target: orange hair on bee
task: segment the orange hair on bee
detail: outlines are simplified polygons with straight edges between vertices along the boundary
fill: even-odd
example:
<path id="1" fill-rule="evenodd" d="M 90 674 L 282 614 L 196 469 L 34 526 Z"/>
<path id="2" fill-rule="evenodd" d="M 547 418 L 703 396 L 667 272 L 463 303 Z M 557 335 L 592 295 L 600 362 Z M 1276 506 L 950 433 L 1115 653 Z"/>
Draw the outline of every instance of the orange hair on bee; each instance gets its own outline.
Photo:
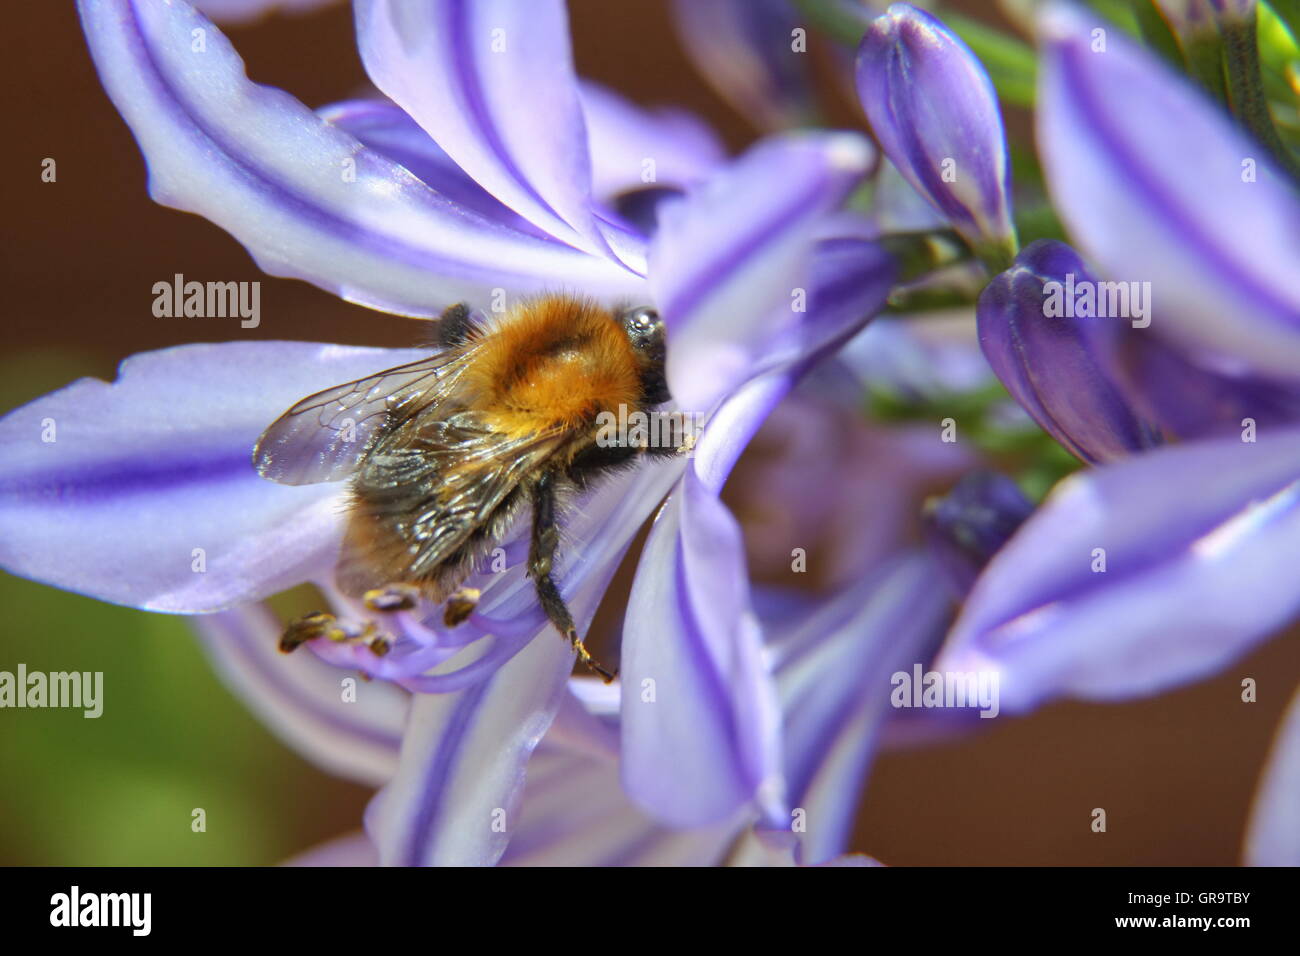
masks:
<path id="1" fill-rule="evenodd" d="M 581 429 L 592 424 L 601 411 L 617 414 L 620 405 L 635 409 L 641 397 L 641 369 L 635 350 L 613 312 L 588 300 L 555 295 L 529 300 L 512 311 L 483 340 L 466 372 L 466 383 L 480 408 L 490 412 L 497 429 L 512 436 L 545 431 Z"/>

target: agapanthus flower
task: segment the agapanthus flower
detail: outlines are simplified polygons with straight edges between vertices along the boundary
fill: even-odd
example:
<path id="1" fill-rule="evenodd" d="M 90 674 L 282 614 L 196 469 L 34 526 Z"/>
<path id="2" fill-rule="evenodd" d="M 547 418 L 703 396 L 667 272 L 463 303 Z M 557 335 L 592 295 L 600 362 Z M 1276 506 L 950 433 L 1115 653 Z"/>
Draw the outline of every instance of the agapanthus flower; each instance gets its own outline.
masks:
<path id="1" fill-rule="evenodd" d="M 626 686 L 655 682 L 657 699 L 623 695 L 622 778 L 631 799 L 657 818 L 677 825 L 704 825 L 753 805 L 772 818 L 784 816 L 775 697 L 750 599 L 738 526 L 717 496 L 738 455 L 766 414 L 816 357 L 846 338 L 882 305 L 894 270 L 890 258 L 860 237 L 836 237 L 827 217 L 870 164 L 870 146 L 853 134 L 807 134 L 764 141 L 730 165 L 683 163 L 683 197 L 659 207 L 654 235 L 647 238 L 592 195 L 600 138 L 585 122 L 593 101 L 616 128 L 647 123 L 613 101 L 583 93 L 574 76 L 562 3 L 357 2 L 358 40 L 367 71 L 386 97 L 312 112 L 288 95 L 247 81 L 239 57 L 216 28 L 184 3 L 155 0 L 84 0 L 82 22 L 104 86 L 143 147 L 153 198 L 226 227 L 271 274 L 303 278 L 357 303 L 426 317 L 459 300 L 475 305 L 555 289 L 656 305 L 670 330 L 668 383 L 679 406 L 710 414 L 693 457 L 621 475 L 585 499 L 569 524 L 557 577 L 581 627 L 586 624 L 637 528 L 665 500 L 643 553 L 628 609 L 621 666 Z M 248 453 L 261 430 L 293 401 L 319 389 L 408 361 L 418 352 L 271 342 L 182 347 L 129 359 L 115 385 L 87 380 L 17 410 L 0 423 L 12 452 L 4 467 L 3 564 L 18 573 L 115 602 L 169 612 L 201 614 L 256 600 L 303 581 L 317 582 L 341 616 L 363 612 L 332 586 L 344 488 L 337 485 L 276 486 L 253 473 Z M 386 862 L 490 862 L 503 851 L 508 834 L 492 826 L 493 809 L 514 810 L 525 763 L 562 699 L 573 657 L 535 607 L 518 542 L 507 540 L 507 570 L 475 577 L 484 597 L 466 625 L 449 632 L 425 610 L 401 617 L 392 650 L 381 658 L 361 644 L 314 642 L 321 658 L 416 690 L 398 767 L 370 812 L 368 826 Z M 652 120 L 644 159 L 689 155 L 699 144 Z M 58 441 L 41 443 L 40 423 L 58 421 Z"/>
<path id="2" fill-rule="evenodd" d="M 1160 416 L 1166 433 L 1201 439 L 1150 450 L 1133 445 L 1123 460 L 1067 479 L 993 558 L 964 607 L 936 667 L 990 669 L 999 672 L 1003 707 L 1020 713 L 1060 694 L 1106 700 L 1153 693 L 1214 673 L 1296 617 L 1300 598 L 1289 570 L 1300 556 L 1300 432 L 1285 411 L 1300 382 L 1300 288 L 1293 264 L 1300 252 L 1300 216 L 1294 187 L 1260 148 L 1188 82 L 1111 29 L 1101 50 L 1094 31 L 1107 27 L 1090 14 L 1056 5 L 1043 16 L 1043 69 L 1038 111 L 1039 137 L 1050 188 L 1072 236 L 1100 276 L 1079 269 L 1079 281 L 1146 282 L 1152 307 L 1149 325 L 1126 315 L 1094 316 L 1092 335 L 1062 343 L 1045 333 L 1016 344 L 1024 366 L 1042 371 L 1086 357 L 1090 376 L 1105 367 L 1122 373 L 1080 397 L 1063 375 L 1055 401 L 1113 402 Z M 1266 780 L 1247 858 L 1276 861 L 1294 842 L 1294 816 L 1278 793 L 1283 780 L 1295 781 L 1294 731 L 1286 731 Z M 999 299 L 1014 321 L 1003 330 L 1046 324 L 1040 288 L 1017 304 Z M 1214 383 L 1176 419 L 1167 415 L 1179 394 Z M 1134 348 L 1165 375 L 1129 376 Z M 1073 440 L 1088 443 L 1099 434 L 1095 421 L 1070 424 Z M 1018 266 L 999 281 L 1011 285 L 1028 266 Z M 1230 424 L 1224 411 L 1245 416 Z"/>
<path id="3" fill-rule="evenodd" d="M 841 855 L 847 850 L 856 806 L 873 753 L 897 740 L 906 743 L 955 728 L 896 727 L 898 712 L 890 708 L 891 675 L 931 656 L 950 617 L 949 603 L 929 560 L 907 545 L 905 528 L 879 533 L 875 548 L 853 552 L 826 546 L 827 530 L 808 526 L 800 537 L 819 562 L 835 564 L 818 575 L 835 583 L 820 596 L 771 586 L 755 588 L 754 604 L 780 707 L 781 775 L 788 792 L 789 817 L 777 821 L 753 804 L 742 805 L 720 821 L 694 825 L 668 824 L 635 804 L 621 785 L 621 695 L 639 692 L 635 683 L 607 685 L 588 677 L 572 677 L 556 716 L 528 762 L 522 795 L 500 863 L 504 865 L 846 865 L 870 861 Z M 314 658 L 285 659 L 272 650 L 278 622 L 262 608 L 248 607 L 201 618 L 206 647 L 228 682 L 285 742 L 325 769 L 369 785 L 384 784 L 398 767 L 406 694 L 389 684 L 351 705 L 339 702 L 337 673 Z M 862 514 L 869 503 L 884 499 L 891 510 L 911 511 L 923 483 L 965 466 L 967 455 L 951 445 L 938 450 L 915 441 L 895 445 L 890 470 L 870 481 L 828 486 L 791 454 L 747 466 L 768 472 L 768 483 L 785 487 L 800 511 L 825 506 L 840 514 Z M 823 386 L 787 397 L 768 425 L 781 436 L 781 409 L 817 431 L 826 427 L 855 439 L 874 431 L 863 423 L 846 424 L 841 416 L 855 400 L 852 387 L 822 397 Z M 396 835 L 375 827 L 382 798 L 370 810 L 371 834 L 341 837 L 289 862 L 294 865 L 371 865 L 386 857 L 384 841 Z M 528 675 L 520 671 L 515 691 L 525 694 Z M 426 706 L 416 694 L 412 706 Z M 472 817 L 456 817 L 466 827 Z"/>
<path id="4" fill-rule="evenodd" d="M 1085 461 L 1117 463 L 1066 480 L 1009 540 L 1001 533 L 980 552 L 989 565 L 980 573 L 935 667 L 947 671 L 997 673 L 1006 710 L 1020 713 L 1060 695 L 1105 699 L 1147 694 L 1214 672 L 1295 617 L 1300 599 L 1284 570 L 1296 559 L 1294 509 L 1300 472 L 1296 441 L 1300 301 L 1295 286 L 1300 220 L 1295 187 L 1279 164 L 1275 139 L 1228 94 L 1241 128 L 1195 89 L 1093 14 L 1052 4 L 1044 12 L 1037 119 L 1040 151 L 1053 200 L 1082 256 L 1060 243 L 1034 244 L 984 291 L 980 307 L 981 345 L 996 374 L 1041 427 Z M 863 107 L 888 158 L 991 266 L 1015 248 L 1006 150 L 992 84 L 971 51 L 933 16 L 898 3 L 874 21 L 859 50 L 858 78 Z M 1295 844 L 1293 820 L 1277 793 L 1296 772 L 1284 738 L 1262 794 L 1254 831 L 1285 847 Z M 1054 314 L 1048 298 L 1076 288 L 1090 293 L 1120 291 L 1146 297 L 1118 316 L 1101 309 Z M 1254 3 L 1207 8 L 1215 24 L 1253 22 Z M 1160 449 L 1167 440 L 1217 438 Z M 1263 837 L 1252 840 L 1251 857 L 1260 859 Z"/>
<path id="5" fill-rule="evenodd" d="M 871 756 L 882 743 L 889 708 L 890 674 L 931 652 L 948 617 L 947 599 L 933 585 L 933 568 L 918 554 L 900 553 L 861 574 L 829 598 L 814 602 L 791 595 L 760 594 L 760 613 L 782 712 L 782 772 L 790 788 L 790 817 L 778 827 L 747 805 L 714 823 L 687 827 L 666 825 L 628 799 L 620 775 L 620 694 L 636 693 L 635 685 L 606 685 L 593 678 L 571 677 L 555 716 L 530 759 L 520 801 L 509 826 L 509 841 L 499 861 L 503 865 L 783 865 L 843 862 L 861 785 Z M 278 625 L 273 617 L 255 606 L 201 618 L 206 647 L 230 684 L 284 741 L 324 768 L 366 784 L 383 784 L 398 766 L 408 695 L 392 685 L 368 686 L 356 705 L 339 704 L 337 671 L 308 656 L 287 663 L 273 651 Z M 364 834 L 340 838 L 289 862 L 294 865 L 373 865 L 384 860 L 386 830 L 379 830 L 377 845 Z"/>

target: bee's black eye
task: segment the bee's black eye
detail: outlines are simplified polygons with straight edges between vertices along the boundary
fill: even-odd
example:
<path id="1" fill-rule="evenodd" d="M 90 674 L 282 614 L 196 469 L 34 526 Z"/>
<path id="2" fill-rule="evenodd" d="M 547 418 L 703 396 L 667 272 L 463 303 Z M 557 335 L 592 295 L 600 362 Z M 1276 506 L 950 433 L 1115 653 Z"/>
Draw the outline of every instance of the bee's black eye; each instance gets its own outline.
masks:
<path id="1" fill-rule="evenodd" d="M 622 321 L 625 331 L 634 344 L 640 347 L 648 347 L 662 342 L 663 336 L 662 320 L 654 309 L 647 307 L 636 307 L 623 313 Z"/>

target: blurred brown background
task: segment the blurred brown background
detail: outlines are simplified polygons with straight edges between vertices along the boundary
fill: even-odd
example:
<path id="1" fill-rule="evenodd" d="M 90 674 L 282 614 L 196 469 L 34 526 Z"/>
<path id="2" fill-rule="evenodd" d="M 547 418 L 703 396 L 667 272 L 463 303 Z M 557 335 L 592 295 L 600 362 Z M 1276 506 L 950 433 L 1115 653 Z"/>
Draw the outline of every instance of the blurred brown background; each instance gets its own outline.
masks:
<path id="1" fill-rule="evenodd" d="M 2 411 L 85 373 L 111 378 L 117 362 L 134 352 L 194 341 L 257 337 L 408 346 L 416 336 L 410 321 L 350 306 L 303 283 L 262 276 L 236 241 L 201 219 L 157 207 L 146 196 L 143 162 L 127 129 L 105 97 L 86 53 L 71 0 L 9 4 L 1 87 L 5 92 L 3 309 Z M 856 834 L 855 846 L 893 864 L 1236 864 L 1250 800 L 1281 710 L 1300 680 L 1300 639 L 1281 637 L 1211 681 L 1152 700 L 1116 706 L 1057 704 L 1025 720 L 1002 720 L 980 737 L 926 749 L 884 755 L 876 765 Z M 141 720 L 167 725 L 184 699 L 209 696 L 222 724 L 196 755 L 182 738 L 165 743 L 197 768 L 263 810 L 242 854 L 209 862 L 267 862 L 357 825 L 368 792 L 324 777 L 287 753 L 227 697 L 191 650 L 174 650 L 160 641 L 185 641 L 183 630 L 160 639 L 140 638 L 133 613 L 112 608 L 114 634 L 77 634 L 109 657 L 154 661 L 150 687 L 166 688 L 181 675 L 198 686 L 171 687 L 143 703 Z M 0 861 L 15 863 L 88 862 L 77 850 L 100 837 L 97 827 L 77 828 L 66 818 L 113 796 L 118 815 L 139 812 L 139 796 L 108 790 L 87 743 L 71 743 L 66 751 L 42 750 L 59 714 L 0 712 Z M 682 55 L 669 28 L 666 4 L 655 0 L 569 0 L 579 69 L 644 104 L 687 105 L 715 126 L 734 150 L 753 138 L 753 131 L 705 86 Z M 346 97 L 364 82 L 346 5 L 303 17 L 280 17 L 229 32 L 257 81 L 286 88 L 312 107 Z M 78 620 L 92 602 L 7 578 L 2 593 L 25 609 L 0 620 L 0 670 L 26 659 L 30 668 L 90 667 L 58 657 L 66 620 Z M 236 320 L 154 318 L 151 284 L 178 271 L 191 278 L 262 279 L 262 324 L 243 331 Z M 1240 679 L 1258 680 L 1259 703 L 1240 703 Z M 1090 811 L 1107 808 L 1109 833 L 1090 833 Z M 41 159 L 58 161 L 57 184 L 40 182 Z M 96 862 L 147 862 L 109 847 Z M 239 753 L 210 742 L 233 735 L 248 745 Z M 150 748 L 146 734 L 120 760 Z M 843 104 L 836 121 L 855 123 L 851 108 Z M 85 738 L 87 720 L 64 728 Z M 184 655 L 170 674 L 164 665 L 171 654 Z M 198 805 L 182 792 L 176 806 Z M 60 842 L 45 832 L 73 834 Z"/>

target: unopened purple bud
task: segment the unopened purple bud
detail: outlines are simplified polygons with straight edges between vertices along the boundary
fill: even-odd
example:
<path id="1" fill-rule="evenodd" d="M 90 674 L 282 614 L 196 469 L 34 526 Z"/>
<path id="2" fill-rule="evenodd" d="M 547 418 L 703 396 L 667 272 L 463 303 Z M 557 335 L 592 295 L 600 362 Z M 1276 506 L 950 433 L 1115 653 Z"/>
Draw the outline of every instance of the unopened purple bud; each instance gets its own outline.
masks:
<path id="1" fill-rule="evenodd" d="M 900 171 L 984 257 L 1009 261 L 1016 247 L 1010 208 L 1010 168 L 1003 125 L 994 88 L 986 71 L 966 44 L 933 16 L 906 3 L 896 3 L 874 21 L 859 45 L 855 76 L 861 104 L 881 147 Z"/>
<path id="2" fill-rule="evenodd" d="M 932 554 L 949 579 L 958 598 L 964 598 L 983 568 L 1033 511 L 1033 504 L 1012 479 L 995 472 L 973 472 L 968 474 L 945 496 L 928 500 L 923 511 L 923 524 L 926 540 Z"/>
<path id="3" fill-rule="evenodd" d="M 982 350 L 999 379 L 1041 427 L 1081 460 L 1091 463 L 1112 461 L 1160 443 L 1156 430 L 1140 418 L 1111 379 L 1094 349 L 1098 331 L 1088 324 L 1123 322 L 1138 326 L 1135 335 L 1149 318 L 1149 301 L 1137 308 L 1130 297 L 1126 314 L 1112 315 L 1122 283 L 1098 283 L 1071 247 L 1051 239 L 1032 243 L 1018 256 L 1013 267 L 995 278 L 980 296 L 977 309 L 978 332 Z M 1134 312 L 1146 312 L 1146 319 L 1131 317 Z"/>

